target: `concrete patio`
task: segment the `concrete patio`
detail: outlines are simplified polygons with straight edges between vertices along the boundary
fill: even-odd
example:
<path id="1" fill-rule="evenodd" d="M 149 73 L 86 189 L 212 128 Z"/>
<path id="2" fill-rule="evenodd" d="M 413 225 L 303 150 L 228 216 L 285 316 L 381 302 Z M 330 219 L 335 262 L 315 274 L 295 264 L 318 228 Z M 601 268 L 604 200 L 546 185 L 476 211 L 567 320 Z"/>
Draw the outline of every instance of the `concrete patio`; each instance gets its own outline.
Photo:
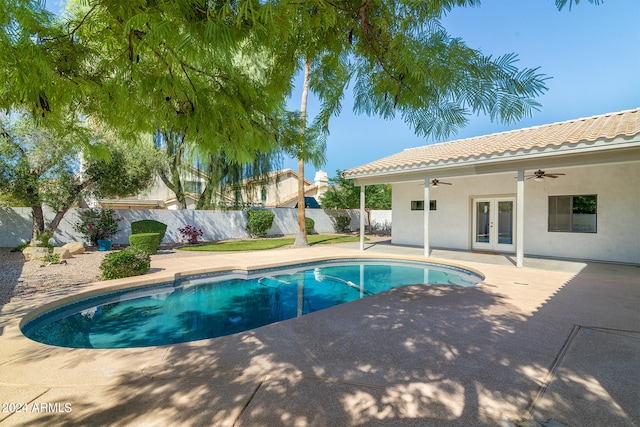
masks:
<path id="1" fill-rule="evenodd" d="M 554 420 L 570 426 L 640 426 L 640 267 L 527 258 L 524 268 L 516 268 L 508 256 L 434 250 L 429 260 L 450 263 L 480 272 L 486 279 L 473 288 L 411 285 L 305 316 L 231 336 L 170 346 L 111 350 L 54 348 L 23 337 L 18 326 L 25 315 L 41 305 L 85 291 L 95 291 L 121 285 L 129 280 L 97 283 L 34 299 L 15 299 L 0 308 L 0 425 L 44 425 L 337 426 L 428 426 L 513 425 L 513 420 Z M 364 252 L 354 249 L 357 245 L 314 246 L 303 250 L 286 249 L 247 253 L 226 253 L 153 261 L 153 272 L 137 280 L 147 283 L 171 280 L 176 273 L 260 267 L 338 257 L 397 257 L 422 259 L 420 249 L 370 243 Z M 27 411 L 13 412 L 17 403 Z"/>

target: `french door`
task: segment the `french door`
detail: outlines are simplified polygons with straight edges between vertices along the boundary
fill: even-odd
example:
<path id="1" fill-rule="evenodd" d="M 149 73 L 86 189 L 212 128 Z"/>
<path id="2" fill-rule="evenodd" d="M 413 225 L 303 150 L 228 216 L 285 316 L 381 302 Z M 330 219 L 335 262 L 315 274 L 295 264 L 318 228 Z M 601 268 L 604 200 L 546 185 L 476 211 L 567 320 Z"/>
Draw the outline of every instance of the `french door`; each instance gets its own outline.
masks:
<path id="1" fill-rule="evenodd" d="M 504 252 L 515 252 L 515 240 L 514 236 L 515 226 L 515 198 L 502 197 L 500 198 L 477 198 L 473 199 L 473 233 L 472 248 L 475 249 Z"/>

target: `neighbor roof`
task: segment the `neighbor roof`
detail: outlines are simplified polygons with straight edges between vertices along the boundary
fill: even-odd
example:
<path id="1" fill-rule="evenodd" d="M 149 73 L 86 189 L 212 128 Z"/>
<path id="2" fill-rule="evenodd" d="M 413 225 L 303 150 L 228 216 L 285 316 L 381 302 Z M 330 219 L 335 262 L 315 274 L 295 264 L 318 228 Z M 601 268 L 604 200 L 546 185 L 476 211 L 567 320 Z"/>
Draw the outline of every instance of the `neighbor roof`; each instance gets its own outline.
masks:
<path id="1" fill-rule="evenodd" d="M 612 140 L 618 137 L 632 137 L 640 134 L 640 108 L 630 110 L 521 129 L 412 148 L 370 163 L 345 171 L 342 175 L 348 178 L 420 168 L 437 164 L 495 157 L 567 145 L 590 143 L 600 140 Z"/>

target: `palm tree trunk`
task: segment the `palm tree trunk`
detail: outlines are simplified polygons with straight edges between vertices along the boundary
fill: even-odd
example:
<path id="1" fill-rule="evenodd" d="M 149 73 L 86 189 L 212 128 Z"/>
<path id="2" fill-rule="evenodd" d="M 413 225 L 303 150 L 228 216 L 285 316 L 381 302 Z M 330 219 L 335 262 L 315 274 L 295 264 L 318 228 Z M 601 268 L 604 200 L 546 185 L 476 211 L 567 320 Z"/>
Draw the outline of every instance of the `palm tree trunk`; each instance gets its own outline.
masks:
<path id="1" fill-rule="evenodd" d="M 296 247 L 304 247 L 308 246 L 306 228 L 304 188 L 304 158 L 303 154 L 304 146 L 304 138 L 306 123 L 306 115 L 309 86 L 310 63 L 309 59 L 305 59 L 304 77 L 300 115 L 300 145 L 298 148 L 298 206 L 297 210 L 298 228 L 294 245 Z"/>

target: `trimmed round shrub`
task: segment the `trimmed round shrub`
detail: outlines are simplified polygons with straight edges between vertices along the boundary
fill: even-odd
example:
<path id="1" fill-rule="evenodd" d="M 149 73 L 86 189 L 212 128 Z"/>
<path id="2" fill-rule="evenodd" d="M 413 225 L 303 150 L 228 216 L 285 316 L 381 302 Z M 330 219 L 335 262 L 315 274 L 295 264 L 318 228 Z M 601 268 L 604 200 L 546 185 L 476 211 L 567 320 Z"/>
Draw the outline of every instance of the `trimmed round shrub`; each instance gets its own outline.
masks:
<path id="1" fill-rule="evenodd" d="M 306 233 L 309 234 L 313 234 L 314 232 L 315 223 L 313 219 L 311 218 L 305 217 L 305 221 Z"/>
<path id="2" fill-rule="evenodd" d="M 342 215 L 335 218 L 335 226 L 336 232 L 341 233 L 347 233 L 351 232 L 351 220 L 350 216 Z"/>
<path id="3" fill-rule="evenodd" d="M 129 236 L 130 247 L 143 251 L 150 255 L 156 254 L 160 243 L 160 235 L 157 233 L 142 233 L 138 234 L 133 234 Z"/>
<path id="4" fill-rule="evenodd" d="M 102 273 L 102 278 L 106 280 L 116 279 L 146 274 L 150 268 L 150 255 L 140 250 L 130 248 L 125 250 L 110 253 L 105 256 L 100 266 Z"/>
<path id="5" fill-rule="evenodd" d="M 268 231 L 272 226 L 275 215 L 273 212 L 265 210 L 248 210 L 247 213 L 248 222 L 247 220 L 247 229 L 252 236 L 259 237 L 265 237 Z"/>
<path id="6" fill-rule="evenodd" d="M 158 233 L 160 238 L 160 243 L 164 239 L 167 227 L 167 225 L 161 222 L 153 220 L 139 220 L 131 223 L 132 234 L 154 233 Z"/>

